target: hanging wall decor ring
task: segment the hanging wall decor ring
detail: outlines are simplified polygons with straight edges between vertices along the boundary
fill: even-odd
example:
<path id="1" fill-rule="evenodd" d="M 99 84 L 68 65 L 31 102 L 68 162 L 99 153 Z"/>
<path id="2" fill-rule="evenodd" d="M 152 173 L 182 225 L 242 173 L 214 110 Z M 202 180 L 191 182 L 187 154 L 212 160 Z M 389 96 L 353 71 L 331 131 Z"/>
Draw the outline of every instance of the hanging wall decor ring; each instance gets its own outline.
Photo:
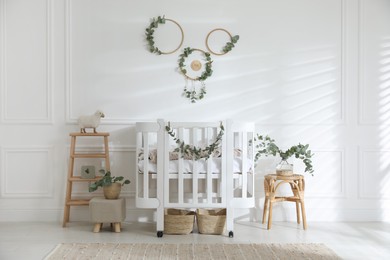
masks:
<path id="1" fill-rule="evenodd" d="M 179 61 L 178 63 L 180 72 L 188 79 L 196 81 L 204 81 L 209 77 L 212 75 L 212 61 L 209 53 L 199 49 L 188 47 L 184 49 L 183 53 L 179 55 Z M 203 54 L 205 60 L 204 67 L 203 71 L 199 77 L 192 77 L 187 74 L 187 70 L 185 69 L 186 65 L 185 63 L 186 59 L 195 51 L 200 52 Z M 191 68 L 195 71 L 197 71 L 201 69 L 202 65 L 198 60 L 194 60 L 191 64 Z"/>
<path id="2" fill-rule="evenodd" d="M 206 46 L 210 53 L 214 54 L 215 55 L 223 55 L 231 51 L 234 46 L 235 46 L 234 44 L 238 42 L 239 38 L 239 35 L 232 36 L 226 29 L 220 28 L 216 28 L 209 32 L 206 38 Z M 212 33 L 216 32 L 217 31 L 222 31 L 226 33 L 229 36 L 230 40 L 230 41 L 226 43 L 221 52 L 216 52 L 211 49 L 209 45 L 209 38 Z"/>
<path id="3" fill-rule="evenodd" d="M 175 52 L 182 46 L 184 39 L 184 32 L 181 26 L 175 21 L 171 19 L 165 18 L 165 16 L 159 16 L 157 17 L 152 19 L 152 21 L 149 26 L 146 30 L 146 39 L 148 44 L 149 50 L 151 53 L 155 53 L 159 55 L 164 54 L 171 54 Z M 154 35 L 155 30 L 158 28 L 159 24 L 164 24 L 168 21 L 173 23 L 179 28 L 181 35 L 181 39 L 179 44 L 174 50 L 168 51 L 163 51 L 159 49 L 159 48 L 155 46 Z"/>
<path id="4" fill-rule="evenodd" d="M 212 75 L 212 61 L 209 53 L 202 50 L 188 47 L 183 49 L 183 53 L 179 55 L 179 70 L 184 76 L 186 80 L 186 85 L 185 85 L 183 94 L 186 98 L 190 99 L 192 103 L 194 103 L 199 100 L 203 99 L 206 93 L 206 87 L 204 81 Z M 196 77 L 192 76 L 189 76 L 186 67 L 186 59 L 194 52 L 200 52 L 204 59 L 203 63 L 197 59 L 194 59 L 190 64 L 189 69 L 195 72 L 201 72 L 200 76 Z M 201 85 L 198 91 L 196 89 L 195 82 L 199 81 Z M 192 82 L 191 83 L 191 87 L 188 86 L 188 81 Z"/>

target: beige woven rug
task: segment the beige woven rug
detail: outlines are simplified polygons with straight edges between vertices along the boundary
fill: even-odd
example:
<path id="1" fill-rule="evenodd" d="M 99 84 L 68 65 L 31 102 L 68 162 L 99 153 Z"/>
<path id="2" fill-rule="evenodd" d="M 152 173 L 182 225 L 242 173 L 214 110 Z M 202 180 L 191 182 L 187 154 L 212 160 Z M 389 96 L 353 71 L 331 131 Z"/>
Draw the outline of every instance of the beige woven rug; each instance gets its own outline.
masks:
<path id="1" fill-rule="evenodd" d="M 162 260 L 175 259 L 179 260 L 188 259 L 235 259 L 240 260 L 251 259 L 255 260 L 264 259 L 302 260 L 303 259 L 341 259 L 330 249 L 322 244 L 154 244 L 150 243 L 146 244 L 128 244 L 106 243 L 65 243 L 59 245 L 45 258 L 46 260 L 59 259 L 100 259 L 104 260 L 111 259 L 157 259 Z"/>

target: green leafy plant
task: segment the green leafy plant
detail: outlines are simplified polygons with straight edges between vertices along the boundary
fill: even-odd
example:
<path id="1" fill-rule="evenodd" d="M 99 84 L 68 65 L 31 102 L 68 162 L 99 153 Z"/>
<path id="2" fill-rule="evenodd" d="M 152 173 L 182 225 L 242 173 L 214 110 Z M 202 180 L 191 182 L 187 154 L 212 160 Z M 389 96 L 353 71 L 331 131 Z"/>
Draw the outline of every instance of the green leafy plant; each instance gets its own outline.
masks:
<path id="1" fill-rule="evenodd" d="M 176 152 L 180 152 L 182 157 L 186 156 L 198 160 L 202 158 L 206 158 L 206 159 L 210 158 L 211 155 L 217 151 L 220 145 L 222 140 L 222 136 L 224 135 L 224 127 L 221 121 L 220 126 L 220 130 L 216 137 L 215 141 L 211 144 L 204 148 L 198 148 L 194 146 L 189 145 L 180 139 L 176 137 L 174 130 L 170 128 L 170 123 L 166 126 L 166 130 L 168 133 L 174 140 L 178 146 L 174 151 Z"/>
<path id="2" fill-rule="evenodd" d="M 198 100 L 203 99 L 205 94 L 206 94 L 206 88 L 204 84 L 203 83 L 200 89 L 200 93 L 197 93 L 194 88 L 193 90 L 187 88 L 187 86 L 184 87 L 184 90 L 183 95 L 187 98 L 191 100 L 191 103 L 195 103 Z"/>
<path id="3" fill-rule="evenodd" d="M 157 53 L 155 54 L 161 55 L 162 53 L 158 48 L 154 46 L 155 42 L 154 41 L 154 37 L 153 35 L 156 28 L 158 28 L 158 25 L 161 24 L 165 24 L 166 21 L 164 16 L 159 16 L 157 17 L 152 19 L 152 21 L 149 26 L 146 30 L 145 35 L 146 33 L 146 40 L 148 44 L 149 48 L 149 51 L 152 53 Z"/>
<path id="4" fill-rule="evenodd" d="M 293 156 L 298 159 L 301 159 L 305 165 L 305 171 L 313 175 L 314 171 L 311 158 L 314 154 L 309 149 L 309 144 L 304 145 L 302 144 L 295 145 L 284 151 L 279 148 L 275 143 L 275 140 L 271 138 L 267 135 L 265 136 L 257 134 L 255 141 L 256 143 L 255 148 L 257 151 L 255 155 L 255 162 L 262 156 L 267 156 L 271 155 L 274 156 L 279 155 L 283 161 L 287 161 L 287 159 Z"/>
<path id="5" fill-rule="evenodd" d="M 229 52 L 234 48 L 236 43 L 237 43 L 239 39 L 239 35 L 234 35 L 236 36 L 231 37 L 231 41 L 226 43 L 226 44 L 223 48 L 222 50 L 225 54 Z"/>
<path id="6" fill-rule="evenodd" d="M 102 178 L 95 182 L 90 184 L 89 187 L 89 192 L 91 192 L 95 191 L 100 187 L 108 186 L 109 185 L 113 183 L 121 183 L 121 186 L 124 186 L 126 184 L 130 184 L 130 180 L 126 179 L 125 181 L 123 176 L 117 176 L 119 177 L 112 176 L 110 171 L 105 172 L 104 168 L 98 171 L 102 174 L 104 174 Z"/>

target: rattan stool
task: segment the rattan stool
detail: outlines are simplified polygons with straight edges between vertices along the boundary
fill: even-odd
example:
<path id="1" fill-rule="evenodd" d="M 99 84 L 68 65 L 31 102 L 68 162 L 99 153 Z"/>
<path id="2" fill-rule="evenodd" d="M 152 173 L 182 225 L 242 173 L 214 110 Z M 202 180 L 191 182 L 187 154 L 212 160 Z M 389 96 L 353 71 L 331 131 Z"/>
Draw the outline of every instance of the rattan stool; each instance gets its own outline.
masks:
<path id="1" fill-rule="evenodd" d="M 268 209 L 268 224 L 267 229 L 270 229 L 272 224 L 272 207 L 274 202 L 285 201 L 295 202 L 296 204 L 297 223 L 300 224 L 300 208 L 301 208 L 303 224 L 303 229 L 306 230 L 307 226 L 306 222 L 306 218 L 304 202 L 304 197 L 305 183 L 303 175 L 296 174 L 289 176 L 281 176 L 274 174 L 264 175 L 264 183 L 265 197 L 263 215 L 262 222 L 264 225 Z M 276 192 L 279 186 L 284 183 L 289 183 L 293 193 L 293 196 L 276 196 Z"/>
<path id="2" fill-rule="evenodd" d="M 105 223 L 110 223 L 116 233 L 121 232 L 121 222 L 125 219 L 126 215 L 125 210 L 125 199 L 121 198 L 113 200 L 102 198 L 104 197 L 96 197 L 91 199 L 89 205 L 91 220 L 95 225 L 92 232 L 99 232 L 104 222 Z"/>

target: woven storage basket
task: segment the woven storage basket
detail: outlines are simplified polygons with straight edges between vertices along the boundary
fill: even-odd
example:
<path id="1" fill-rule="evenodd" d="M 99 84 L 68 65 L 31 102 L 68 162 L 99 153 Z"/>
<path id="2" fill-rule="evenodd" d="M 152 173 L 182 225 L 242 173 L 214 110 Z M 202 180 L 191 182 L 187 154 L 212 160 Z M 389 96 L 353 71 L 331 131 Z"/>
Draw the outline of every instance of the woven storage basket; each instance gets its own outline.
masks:
<path id="1" fill-rule="evenodd" d="M 195 217 L 195 212 L 193 211 L 174 209 L 165 209 L 164 224 L 164 233 L 167 234 L 188 234 L 192 232 L 193 230 L 194 223 Z"/>
<path id="2" fill-rule="evenodd" d="M 293 174 L 293 164 L 289 164 L 286 160 L 282 160 L 276 167 L 276 174 L 279 176 L 292 176 Z"/>
<path id="3" fill-rule="evenodd" d="M 204 234 L 215 234 L 219 235 L 223 233 L 225 227 L 226 219 L 226 209 L 198 209 L 197 212 L 197 224 L 199 233 Z"/>
<path id="4" fill-rule="evenodd" d="M 293 175 L 293 171 L 291 170 L 276 170 L 276 175 L 281 176 L 291 176 Z"/>

